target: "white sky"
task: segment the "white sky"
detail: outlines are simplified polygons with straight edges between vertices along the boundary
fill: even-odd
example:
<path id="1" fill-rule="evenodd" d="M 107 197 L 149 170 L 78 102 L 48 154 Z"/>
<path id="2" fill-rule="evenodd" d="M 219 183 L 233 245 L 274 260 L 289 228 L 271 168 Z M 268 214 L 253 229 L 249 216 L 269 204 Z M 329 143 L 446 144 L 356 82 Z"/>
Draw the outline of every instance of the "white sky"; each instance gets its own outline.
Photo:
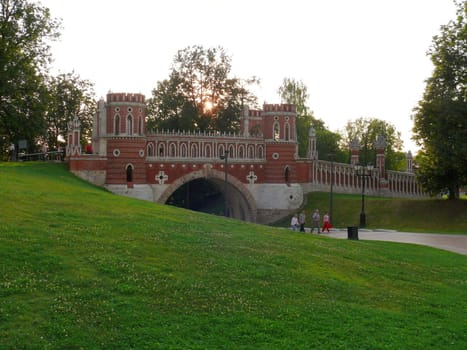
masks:
<path id="1" fill-rule="evenodd" d="M 216 0 L 40 0 L 42 4 L 50 9 L 52 16 L 61 18 L 63 27 L 60 41 L 52 45 L 53 63 L 52 74 L 74 72 L 94 83 L 97 97 L 105 97 L 108 91 L 119 92 L 140 92 L 149 97 L 157 82 L 166 79 L 177 51 L 193 45 L 208 47 L 222 46 L 232 58 L 232 74 L 242 78 L 256 76 L 261 79 L 261 86 L 256 92 L 260 103 L 281 103 L 277 91 L 285 77 L 304 81 L 310 96 L 307 106 L 333 131 L 342 130 L 348 121 L 363 117 L 377 118 L 390 122 L 401 132 L 405 151 L 417 149 L 411 139 L 412 121 L 410 117 L 413 109 L 422 97 L 425 85 L 424 80 L 431 76 L 432 65 L 426 53 L 432 43 L 432 37 L 440 33 L 440 26 L 455 18 L 455 6 L 452 0 Z"/>

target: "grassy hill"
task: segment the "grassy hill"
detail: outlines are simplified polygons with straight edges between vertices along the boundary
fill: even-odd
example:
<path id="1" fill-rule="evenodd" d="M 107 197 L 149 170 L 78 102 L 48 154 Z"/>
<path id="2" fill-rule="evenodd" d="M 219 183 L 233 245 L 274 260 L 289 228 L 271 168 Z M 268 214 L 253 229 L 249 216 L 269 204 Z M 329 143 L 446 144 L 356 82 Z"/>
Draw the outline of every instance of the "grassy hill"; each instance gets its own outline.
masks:
<path id="1" fill-rule="evenodd" d="M 423 246 L 371 241 L 352 241 L 300 234 L 279 228 L 258 225 L 117 196 L 75 178 L 62 165 L 39 163 L 0 163 L 0 349 L 465 349 L 467 344 L 466 321 L 467 297 L 467 257 Z"/>

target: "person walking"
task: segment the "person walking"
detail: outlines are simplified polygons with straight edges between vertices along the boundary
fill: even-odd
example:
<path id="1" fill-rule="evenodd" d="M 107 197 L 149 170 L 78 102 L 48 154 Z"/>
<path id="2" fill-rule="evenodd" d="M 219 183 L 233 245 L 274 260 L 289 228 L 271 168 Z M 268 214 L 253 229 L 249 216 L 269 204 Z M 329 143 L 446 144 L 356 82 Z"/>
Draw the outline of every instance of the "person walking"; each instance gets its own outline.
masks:
<path id="1" fill-rule="evenodd" d="M 304 227 L 306 220 L 306 215 L 304 211 L 302 211 L 299 215 L 298 221 L 299 221 L 300 228 L 300 232 L 305 232 L 305 227 Z"/>
<path id="2" fill-rule="evenodd" d="M 298 215 L 296 214 L 294 214 L 291 220 L 291 228 L 293 231 L 297 231 L 297 230 L 299 226 Z"/>
<path id="3" fill-rule="evenodd" d="M 12 142 L 8 148 L 8 160 L 11 161 L 15 161 L 16 159 L 15 146 L 14 142 L 13 144 Z"/>
<path id="4" fill-rule="evenodd" d="M 328 233 L 330 232 L 330 228 L 332 228 L 332 226 L 330 222 L 330 218 L 327 212 L 326 211 L 323 217 L 323 223 L 322 232 L 324 233 L 326 229 Z"/>
<path id="5" fill-rule="evenodd" d="M 320 231 L 320 216 L 319 211 L 317 208 L 312 215 L 312 222 L 311 233 L 313 232 L 314 228 L 316 228 L 318 232 L 319 235 Z"/>

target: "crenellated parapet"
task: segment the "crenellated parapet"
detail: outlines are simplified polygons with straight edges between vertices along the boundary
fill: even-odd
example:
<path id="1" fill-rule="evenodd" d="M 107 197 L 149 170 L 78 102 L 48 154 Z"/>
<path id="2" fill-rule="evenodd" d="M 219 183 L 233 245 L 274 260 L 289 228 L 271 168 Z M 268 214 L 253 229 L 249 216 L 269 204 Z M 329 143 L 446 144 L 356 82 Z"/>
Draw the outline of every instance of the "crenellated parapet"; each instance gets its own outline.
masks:
<path id="1" fill-rule="evenodd" d="M 137 93 L 115 93 L 109 92 L 107 95 L 107 103 L 112 103 L 116 102 L 125 103 L 145 103 L 145 97 L 143 94 Z"/>
<path id="2" fill-rule="evenodd" d="M 262 110 L 253 110 L 248 108 L 248 106 L 244 106 L 240 128 L 241 135 L 248 136 L 250 135 L 257 136 L 263 135 L 263 125 Z"/>
<path id="3" fill-rule="evenodd" d="M 249 110 L 248 116 L 251 118 L 260 118 L 262 114 L 262 111 L 260 110 Z"/>
<path id="4" fill-rule="evenodd" d="M 145 132 L 145 111 L 146 107 L 145 102 L 145 97 L 143 94 L 135 93 L 109 93 L 107 96 L 107 101 L 104 106 L 102 112 L 98 111 L 99 115 L 99 124 L 100 136 L 116 136 L 120 137 L 133 136 L 144 136 Z"/>
<path id="5" fill-rule="evenodd" d="M 275 113 L 287 113 L 296 114 L 296 106 L 292 104 L 264 104 L 263 107 L 263 112 L 264 114 Z"/>
<path id="6" fill-rule="evenodd" d="M 297 144 L 296 117 L 296 109 L 295 105 L 289 104 L 264 104 L 262 114 L 262 132 L 267 142 L 278 143 L 291 143 Z"/>

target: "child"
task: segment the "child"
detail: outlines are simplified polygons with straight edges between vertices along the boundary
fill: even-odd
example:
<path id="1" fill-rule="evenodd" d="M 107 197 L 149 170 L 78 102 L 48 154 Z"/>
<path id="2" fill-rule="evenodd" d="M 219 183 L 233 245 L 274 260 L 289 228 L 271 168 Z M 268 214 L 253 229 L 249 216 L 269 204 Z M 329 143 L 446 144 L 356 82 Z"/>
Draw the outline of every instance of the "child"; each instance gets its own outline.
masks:
<path id="1" fill-rule="evenodd" d="M 322 231 L 323 233 L 326 229 L 328 233 L 329 231 L 330 233 L 330 228 L 332 228 L 332 225 L 331 225 L 329 216 L 327 211 L 323 217 L 323 224 Z"/>

